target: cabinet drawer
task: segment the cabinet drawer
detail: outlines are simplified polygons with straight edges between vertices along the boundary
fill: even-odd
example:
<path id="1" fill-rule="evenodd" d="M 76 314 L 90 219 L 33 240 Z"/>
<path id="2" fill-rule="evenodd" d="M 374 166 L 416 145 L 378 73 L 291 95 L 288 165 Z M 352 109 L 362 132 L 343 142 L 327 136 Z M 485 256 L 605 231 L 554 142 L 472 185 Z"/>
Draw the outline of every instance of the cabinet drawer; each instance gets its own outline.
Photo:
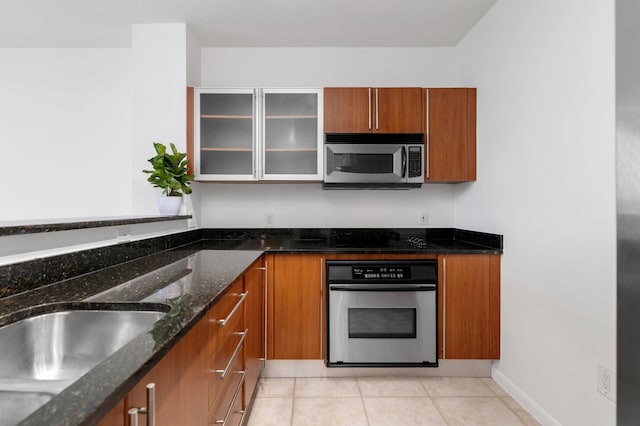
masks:
<path id="1" fill-rule="evenodd" d="M 219 390 L 214 398 L 210 399 L 209 420 L 209 424 L 214 425 L 232 425 L 239 424 L 239 421 L 242 417 L 242 411 L 243 398 L 242 391 L 244 383 L 245 372 L 244 370 L 242 356 L 238 356 L 232 366 L 228 375 L 224 378 L 220 378 L 220 376 L 212 377 L 211 382 L 214 382 Z"/>
<path id="2" fill-rule="evenodd" d="M 235 364 L 244 359 L 244 343 L 247 333 L 243 330 L 229 334 L 227 339 L 221 343 L 209 358 L 208 362 L 212 377 L 209 384 L 209 399 L 210 403 L 216 398 L 223 386 L 224 381 L 234 372 Z"/>
<path id="3" fill-rule="evenodd" d="M 219 345 L 219 342 L 225 340 L 230 332 L 242 331 L 243 325 L 238 325 L 244 316 L 244 308 L 243 281 L 239 280 L 232 284 L 223 296 L 213 307 L 208 315 L 208 320 L 211 325 L 209 328 L 209 354 L 213 353 Z"/>

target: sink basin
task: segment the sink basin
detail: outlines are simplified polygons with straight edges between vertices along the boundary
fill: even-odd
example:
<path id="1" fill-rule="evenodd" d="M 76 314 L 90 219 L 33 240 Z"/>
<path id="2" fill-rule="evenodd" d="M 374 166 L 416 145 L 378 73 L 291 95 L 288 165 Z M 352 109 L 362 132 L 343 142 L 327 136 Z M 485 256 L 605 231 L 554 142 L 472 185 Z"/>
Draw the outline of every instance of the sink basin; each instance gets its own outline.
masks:
<path id="1" fill-rule="evenodd" d="M 11 323 L 0 328 L 0 412 L 7 413 L 10 406 L 11 416 L 0 416 L 0 426 L 11 425 L 24 418 L 137 336 L 152 329 L 154 324 L 165 315 L 166 305 L 155 304 L 144 304 L 145 309 L 152 307 L 156 310 L 117 310 L 95 309 L 101 304 L 87 304 L 84 309 L 74 308 L 41 313 Z M 61 309 L 58 305 L 51 309 Z M 104 308 L 114 306 L 105 304 Z"/>
<path id="2" fill-rule="evenodd" d="M 47 393 L 31 392 L 10 392 L 0 391 L 0 412 L 2 415 L 0 418 L 0 425 L 5 426 L 12 426 L 17 424 L 22 420 L 30 413 L 34 411 L 49 401 L 53 396 Z"/>

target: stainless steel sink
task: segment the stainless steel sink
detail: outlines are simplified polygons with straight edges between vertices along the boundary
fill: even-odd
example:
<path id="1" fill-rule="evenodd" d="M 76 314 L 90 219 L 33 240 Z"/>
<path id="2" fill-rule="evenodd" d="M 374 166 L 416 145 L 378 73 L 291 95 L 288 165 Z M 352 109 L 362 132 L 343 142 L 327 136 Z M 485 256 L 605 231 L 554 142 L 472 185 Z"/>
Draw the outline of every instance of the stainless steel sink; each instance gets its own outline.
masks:
<path id="1" fill-rule="evenodd" d="M 154 310 L 128 310 L 76 309 L 42 313 L 16 321 L 0 328 L 0 412 L 12 414 L 0 417 L 0 426 L 12 425 L 24 418 L 137 336 L 152 329 L 153 325 L 164 316 L 165 312 Z"/>

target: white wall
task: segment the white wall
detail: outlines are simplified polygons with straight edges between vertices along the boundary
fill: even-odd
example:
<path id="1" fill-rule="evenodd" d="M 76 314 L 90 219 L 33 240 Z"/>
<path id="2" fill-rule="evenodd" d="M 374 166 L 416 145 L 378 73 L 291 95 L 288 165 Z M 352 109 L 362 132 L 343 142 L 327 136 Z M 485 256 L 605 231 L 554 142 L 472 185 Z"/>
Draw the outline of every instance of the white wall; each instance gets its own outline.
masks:
<path id="1" fill-rule="evenodd" d="M 3 201 L 0 210 L 0 221 L 5 220 L 121 215 L 130 213 L 131 205 L 130 175 L 132 110 L 131 49 L 0 49 L 0 146 L 2 150 Z"/>
<path id="2" fill-rule="evenodd" d="M 202 53 L 202 65 L 201 82 L 203 87 L 316 87 L 337 86 L 380 87 L 411 86 L 418 87 L 456 86 L 458 81 L 458 59 L 454 48 L 203 48 Z M 205 227 L 265 227 L 264 213 L 274 213 L 276 227 L 419 227 L 419 211 L 428 211 L 430 220 L 429 226 L 438 227 L 453 226 L 453 185 L 424 185 L 420 190 L 400 191 L 323 191 L 319 184 L 274 185 L 258 184 L 216 184 L 198 183 L 195 191 L 201 203 L 201 225 Z"/>
<path id="3" fill-rule="evenodd" d="M 155 155 L 153 142 L 160 142 L 168 147 L 172 142 L 180 152 L 186 152 L 186 98 L 187 76 L 187 29 L 184 23 L 176 24 L 145 24 L 133 25 L 132 34 L 133 74 L 134 89 L 133 104 L 133 123 L 132 160 L 130 173 L 132 190 L 133 212 L 152 215 L 158 213 L 157 200 L 161 193 L 160 188 L 153 188 L 146 180 L 146 175 L 142 173 L 142 169 L 149 169 L 150 165 L 147 160 Z"/>
<path id="4" fill-rule="evenodd" d="M 502 266 L 502 360 L 495 366 L 494 377 L 524 403 L 545 424 L 581 425 L 614 425 L 615 404 L 596 392 L 596 362 L 615 368 L 615 241 L 614 0 L 587 2 L 579 0 L 552 1 L 500 0 L 460 44 L 462 82 L 478 87 L 478 182 L 457 187 L 455 202 L 456 226 L 505 234 L 505 245 Z"/>
<path id="5" fill-rule="evenodd" d="M 458 61 L 454 48 L 203 48 L 201 82 L 204 87 L 314 87 L 336 86 L 375 87 L 414 86 L 454 86 L 457 81 Z"/>
<path id="6" fill-rule="evenodd" d="M 0 49 L 0 118 L 0 142 L 5 154 L 2 171 L 7 202 L 0 207 L 0 221 L 40 220 L 44 223 L 55 223 L 57 218 L 81 218 L 158 214 L 157 205 L 160 190 L 150 186 L 141 170 L 150 167 L 146 160 L 154 155 L 152 141 L 174 142 L 180 151 L 186 151 L 187 29 L 184 24 L 134 25 L 132 49 Z M 187 230 L 193 226 L 193 221 L 171 221 L 161 223 L 6 237 L 1 239 L 0 264 L 114 244 L 122 230 L 136 240 Z M 193 75 L 197 78 L 199 71 L 199 51 L 194 55 L 192 46 L 191 57 L 196 56 Z"/>
<path id="7" fill-rule="evenodd" d="M 266 227 L 265 214 L 273 214 L 275 228 L 352 227 L 410 227 L 419 228 L 419 211 L 428 211 L 430 227 L 449 227 L 454 226 L 453 189 L 446 185 L 432 185 L 426 188 L 410 190 L 322 190 L 320 183 L 306 184 L 197 184 L 197 192 L 201 194 L 202 226 L 227 228 L 232 227 Z"/>

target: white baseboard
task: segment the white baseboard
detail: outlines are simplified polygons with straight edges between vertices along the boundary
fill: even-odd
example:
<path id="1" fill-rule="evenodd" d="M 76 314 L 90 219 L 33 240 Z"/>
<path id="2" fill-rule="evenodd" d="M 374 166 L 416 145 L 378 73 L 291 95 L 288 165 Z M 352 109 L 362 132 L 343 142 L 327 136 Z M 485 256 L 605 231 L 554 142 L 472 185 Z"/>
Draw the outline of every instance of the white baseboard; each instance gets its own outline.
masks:
<path id="1" fill-rule="evenodd" d="M 521 405 L 540 423 L 545 426 L 561 426 L 561 423 L 552 416 L 532 399 L 520 388 L 511 381 L 510 379 L 494 366 L 491 372 L 491 376 L 495 382 L 499 384 L 505 391 Z"/>
<path id="2" fill-rule="evenodd" d="M 396 367 L 339 367 L 327 368 L 322 360 L 267 360 L 261 377 L 279 378 L 290 377 L 383 377 L 387 376 L 404 377 L 491 377 L 491 369 L 492 361 L 486 360 L 439 360 L 439 367 L 410 367 L 406 368 Z"/>

